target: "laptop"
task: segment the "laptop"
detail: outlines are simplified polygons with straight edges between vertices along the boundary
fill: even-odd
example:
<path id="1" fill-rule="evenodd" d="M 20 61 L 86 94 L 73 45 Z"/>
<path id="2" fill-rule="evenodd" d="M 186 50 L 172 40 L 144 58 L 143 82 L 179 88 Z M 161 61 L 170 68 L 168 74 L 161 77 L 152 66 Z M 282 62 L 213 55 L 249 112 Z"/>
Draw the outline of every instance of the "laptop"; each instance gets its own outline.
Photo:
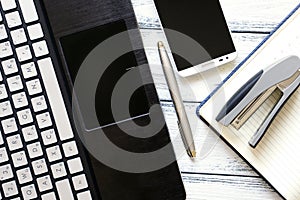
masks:
<path id="1" fill-rule="evenodd" d="M 151 75 L 143 48 L 131 2 L 126 0 L 0 0 L 0 132 L 0 199 L 84 200 L 99 199 L 128 199 L 132 200 L 185 199 L 185 192 L 167 128 L 165 123 Z"/>

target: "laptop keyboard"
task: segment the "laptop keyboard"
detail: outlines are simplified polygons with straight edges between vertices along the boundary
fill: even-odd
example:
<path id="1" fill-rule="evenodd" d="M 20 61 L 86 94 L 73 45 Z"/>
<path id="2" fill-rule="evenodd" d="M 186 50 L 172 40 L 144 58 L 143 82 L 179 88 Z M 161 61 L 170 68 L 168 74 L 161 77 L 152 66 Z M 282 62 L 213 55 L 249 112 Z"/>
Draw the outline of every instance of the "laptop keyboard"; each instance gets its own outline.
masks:
<path id="1" fill-rule="evenodd" d="M 0 199 L 32 199 L 53 200 L 57 199 L 68 200 L 74 199 L 83 200 L 92 199 L 77 147 L 57 81 L 44 32 L 33 0 L 0 0 L 0 101 L 0 119 L 1 123 L 0 130 Z"/>

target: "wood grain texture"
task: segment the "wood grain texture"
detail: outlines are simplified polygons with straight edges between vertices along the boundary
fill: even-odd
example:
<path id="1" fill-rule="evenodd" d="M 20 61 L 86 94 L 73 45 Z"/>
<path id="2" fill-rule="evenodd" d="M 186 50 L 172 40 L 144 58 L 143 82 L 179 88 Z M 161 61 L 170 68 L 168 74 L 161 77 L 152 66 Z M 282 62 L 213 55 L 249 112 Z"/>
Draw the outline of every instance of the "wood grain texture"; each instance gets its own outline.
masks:
<path id="1" fill-rule="evenodd" d="M 165 39 L 161 29 L 155 8 L 153 4 L 152 0 L 132 0 L 141 30 L 145 46 L 148 59 L 151 64 L 151 69 L 161 102 L 165 116 L 179 163 L 187 193 L 187 199 L 268 199 L 280 199 L 282 198 L 235 153 L 206 126 L 199 120 L 195 114 L 195 110 L 201 100 L 209 94 L 211 88 L 218 85 L 218 81 L 226 77 L 236 65 L 242 61 L 286 16 L 286 15 L 300 3 L 299 0 L 268 0 L 264 1 L 258 0 L 251 1 L 245 0 L 220 0 L 227 21 L 230 28 L 233 33 L 232 35 L 238 54 L 238 58 L 234 61 L 228 64 L 218 67 L 214 73 L 206 73 L 186 78 L 176 77 L 180 85 L 180 88 L 185 104 L 194 135 L 197 151 L 202 152 L 199 157 L 192 161 L 185 154 L 182 150 L 183 146 L 179 134 L 176 122 L 177 120 L 175 113 L 161 68 L 158 55 L 156 48 L 156 41 Z M 213 76 L 217 73 L 218 79 Z"/>

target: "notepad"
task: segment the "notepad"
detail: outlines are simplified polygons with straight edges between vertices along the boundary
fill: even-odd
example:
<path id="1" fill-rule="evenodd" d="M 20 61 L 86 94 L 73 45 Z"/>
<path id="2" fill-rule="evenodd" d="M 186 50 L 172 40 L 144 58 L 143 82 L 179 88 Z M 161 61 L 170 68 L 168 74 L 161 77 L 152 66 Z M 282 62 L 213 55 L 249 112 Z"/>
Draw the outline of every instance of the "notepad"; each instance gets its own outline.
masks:
<path id="1" fill-rule="evenodd" d="M 300 88 L 297 89 L 277 115 L 260 142 L 255 149 L 251 147 L 248 142 L 264 119 L 278 98 L 279 93 L 274 93 L 238 131 L 231 125 L 226 127 L 217 122 L 215 118 L 224 105 L 235 92 L 254 75 L 259 71 L 269 66 L 275 62 L 285 57 L 292 55 L 300 56 L 300 3 L 287 17 L 274 32 L 261 43 L 229 76 L 220 87 L 203 102 L 199 107 L 198 111 L 199 117 L 209 123 L 213 129 L 221 135 L 230 145 L 234 149 L 251 165 L 286 199 L 300 199 Z"/>

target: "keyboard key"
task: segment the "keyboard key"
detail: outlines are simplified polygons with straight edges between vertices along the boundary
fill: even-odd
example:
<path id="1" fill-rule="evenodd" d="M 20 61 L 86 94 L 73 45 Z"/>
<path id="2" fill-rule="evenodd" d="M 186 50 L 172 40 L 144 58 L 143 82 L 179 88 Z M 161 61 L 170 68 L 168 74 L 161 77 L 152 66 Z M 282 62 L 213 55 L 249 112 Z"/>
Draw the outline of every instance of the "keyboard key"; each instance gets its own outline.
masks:
<path id="1" fill-rule="evenodd" d="M 4 43 L 0 43 L 0 58 L 3 58 L 13 55 L 12 47 L 11 46 L 10 42 L 2 42 Z"/>
<path id="2" fill-rule="evenodd" d="M 47 148 L 46 151 L 48 159 L 51 162 L 56 161 L 62 159 L 62 156 L 59 146 L 55 146 L 53 147 Z"/>
<path id="3" fill-rule="evenodd" d="M 4 71 L 5 74 L 8 75 L 18 72 L 18 69 L 16 61 L 14 58 L 4 61 L 2 61 L 2 67 Z"/>
<path id="4" fill-rule="evenodd" d="M 25 152 L 24 151 L 20 151 L 22 152 L 15 153 L 11 155 L 13 161 L 14 167 L 18 167 L 23 166 L 28 164 Z"/>
<path id="5" fill-rule="evenodd" d="M 25 64 L 21 65 L 21 67 L 23 75 L 24 78 L 27 79 L 32 77 L 37 76 L 37 73 L 35 65 L 33 62 L 32 62 Z"/>
<path id="6" fill-rule="evenodd" d="M 42 197 L 42 200 L 52 200 L 56 199 L 55 193 L 53 192 L 45 194 L 44 194 L 40 197 Z"/>
<path id="7" fill-rule="evenodd" d="M 0 103 L 0 117 L 5 117 L 13 114 L 13 111 L 11 106 L 10 101 L 7 101 Z"/>
<path id="8" fill-rule="evenodd" d="M 38 79 L 37 79 L 30 81 L 26 82 L 27 87 L 29 95 L 34 95 L 42 92 L 42 88 L 40 82 L 40 80 Z"/>
<path id="9" fill-rule="evenodd" d="M 32 40 L 38 39 L 44 37 L 44 34 L 41 26 L 38 22 L 38 24 L 35 24 L 27 27 L 28 33 L 31 40 Z"/>
<path id="10" fill-rule="evenodd" d="M 55 164 L 51 166 L 51 169 L 53 176 L 55 179 L 63 177 L 67 175 L 66 169 L 64 163 L 62 162 Z"/>
<path id="11" fill-rule="evenodd" d="M 47 107 L 46 101 L 44 95 L 43 95 L 35 98 L 33 98 L 31 100 L 34 112 L 37 112 L 42 111 L 48 108 Z"/>
<path id="12" fill-rule="evenodd" d="M 4 143 L 4 142 L 1 131 L 0 132 L 0 145 L 3 145 Z"/>
<path id="13" fill-rule="evenodd" d="M 38 61 L 38 66 L 41 73 L 46 91 L 49 94 L 48 97 L 50 104 L 57 128 L 59 137 L 61 141 L 63 141 L 74 137 L 73 133 L 68 116 L 61 93 L 59 92 L 60 90 L 57 80 L 52 62 L 50 58 L 45 58 L 45 59 Z"/>
<path id="14" fill-rule="evenodd" d="M 19 134 L 12 136 L 6 138 L 9 149 L 11 151 L 23 148 L 23 144 L 21 138 Z"/>
<path id="15" fill-rule="evenodd" d="M 10 164 L 5 165 L 1 166 L 0 167 L 0 180 L 3 181 L 8 179 L 13 178 L 14 175 L 13 174 L 12 169 Z"/>
<path id="16" fill-rule="evenodd" d="M 59 199 L 63 199 L 62 200 L 66 199 L 70 200 L 74 200 L 74 196 L 71 189 L 70 183 L 68 179 L 64 179 L 64 180 L 56 182 L 56 186 L 59 197 Z"/>
<path id="17" fill-rule="evenodd" d="M 17 173 L 18 180 L 20 184 L 22 184 L 30 182 L 33 180 L 31 172 L 29 168 L 25 168 L 20 170 L 19 170 L 15 173 Z"/>
<path id="18" fill-rule="evenodd" d="M 23 0 L 19 1 L 19 2 L 22 12 L 25 22 L 26 23 L 28 23 L 36 21 L 39 19 L 37 11 L 33 0 Z"/>
<path id="19" fill-rule="evenodd" d="M 30 109 L 27 109 L 17 112 L 17 114 L 20 125 L 23 125 L 28 124 L 33 122 L 33 119 Z"/>
<path id="20" fill-rule="evenodd" d="M 57 141 L 56 135 L 54 129 L 49 129 L 51 130 L 43 131 L 41 134 L 43 141 L 44 145 L 48 145 L 56 143 Z"/>
<path id="21" fill-rule="evenodd" d="M 12 97 L 15 109 L 16 108 L 21 108 L 27 106 L 28 104 L 27 98 L 25 92 L 23 92 L 16 94 L 12 95 Z"/>
<path id="22" fill-rule="evenodd" d="M 16 51 L 18 59 L 21 62 L 26 61 L 32 59 L 32 56 L 29 45 L 27 45 L 20 47 L 16 48 Z"/>
<path id="23" fill-rule="evenodd" d="M 84 189 L 88 187 L 88 185 L 86 177 L 83 173 L 82 175 L 79 175 L 72 178 L 72 180 L 74 187 L 76 191 Z"/>
<path id="24" fill-rule="evenodd" d="M 2 23 L 0 26 L 0 40 L 2 40 L 8 38 L 7 32 L 4 25 Z"/>
<path id="25" fill-rule="evenodd" d="M 66 157 L 70 157 L 78 154 L 78 151 L 77 146 L 75 141 L 71 141 L 71 142 L 66 143 L 62 145 L 64 153 Z"/>
<path id="26" fill-rule="evenodd" d="M 91 194 L 90 191 L 86 191 L 78 194 L 77 195 L 78 200 L 92 200 Z"/>
<path id="27" fill-rule="evenodd" d="M 1 148 L 0 149 L 0 163 L 7 162 L 9 160 L 7 152 L 5 147 Z"/>
<path id="28" fill-rule="evenodd" d="M 18 192 L 17 186 L 15 181 L 12 181 L 2 184 L 2 186 L 5 198 L 6 197 L 10 197 L 15 195 L 19 193 Z"/>
<path id="29" fill-rule="evenodd" d="M 18 11 L 14 11 L 16 12 L 9 13 L 5 15 L 6 20 L 9 28 L 12 28 L 22 25 L 22 23 L 19 12 Z"/>
<path id="30" fill-rule="evenodd" d="M 0 100 L 4 99 L 8 97 L 7 91 L 4 84 L 0 84 Z"/>
<path id="31" fill-rule="evenodd" d="M 47 127 L 52 126 L 52 123 L 49 112 L 45 112 L 47 113 L 40 114 L 36 116 L 37 122 L 40 129 L 46 128 Z"/>
<path id="32" fill-rule="evenodd" d="M 17 91 L 23 89 L 23 86 L 22 81 L 20 75 L 16 75 L 18 76 L 11 77 L 7 79 L 8 86 L 10 91 L 12 92 Z"/>
<path id="33" fill-rule="evenodd" d="M 33 126 L 26 127 L 22 129 L 22 133 L 25 141 L 26 142 L 32 141 L 38 139 L 38 135 L 37 132 L 35 125 L 31 125 Z"/>
<path id="34" fill-rule="evenodd" d="M 27 38 L 25 34 L 25 32 L 23 28 L 18 29 L 13 31 L 11 31 L 11 36 L 14 44 L 16 45 L 21 44 L 27 42 Z"/>
<path id="35" fill-rule="evenodd" d="M 52 189 L 53 187 L 50 176 L 48 175 L 43 177 L 37 178 L 37 182 L 39 190 L 40 191 L 42 192 Z M 54 197 L 53 200 L 55 199 Z"/>
<path id="36" fill-rule="evenodd" d="M 16 118 L 8 118 L 10 119 L 2 120 L 1 123 L 5 134 L 10 134 L 8 133 L 16 132 L 18 130 L 17 125 L 15 119 Z"/>
<path id="37" fill-rule="evenodd" d="M 80 158 L 74 158 L 76 159 L 68 160 L 67 162 L 70 173 L 72 174 L 83 171 L 83 168 L 82 163 Z"/>
<path id="38" fill-rule="evenodd" d="M 32 144 L 27 145 L 27 148 L 29 156 L 32 159 L 43 155 L 43 153 L 42 148 L 40 142 L 37 142 Z"/>
<path id="39" fill-rule="evenodd" d="M 49 52 L 46 41 L 42 41 L 32 44 L 35 56 L 38 58 L 39 57 L 49 54 Z"/>
<path id="40" fill-rule="evenodd" d="M 22 187 L 21 189 L 23 197 L 27 200 L 37 198 L 37 195 L 36 190 L 34 184 L 30 184 L 32 185 Z"/>
<path id="41" fill-rule="evenodd" d="M 37 160 L 32 162 L 32 167 L 35 175 L 38 175 L 48 172 L 47 166 L 46 162 L 44 158 Z"/>
<path id="42" fill-rule="evenodd" d="M 6 11 L 16 8 L 16 4 L 15 0 L 2 0 L 0 1 L 2 6 L 2 7 L 4 11 Z"/>

